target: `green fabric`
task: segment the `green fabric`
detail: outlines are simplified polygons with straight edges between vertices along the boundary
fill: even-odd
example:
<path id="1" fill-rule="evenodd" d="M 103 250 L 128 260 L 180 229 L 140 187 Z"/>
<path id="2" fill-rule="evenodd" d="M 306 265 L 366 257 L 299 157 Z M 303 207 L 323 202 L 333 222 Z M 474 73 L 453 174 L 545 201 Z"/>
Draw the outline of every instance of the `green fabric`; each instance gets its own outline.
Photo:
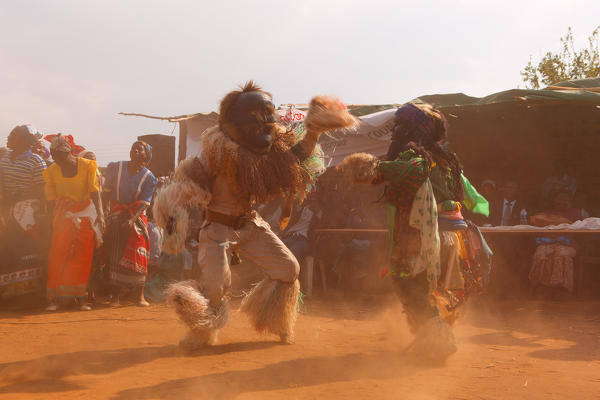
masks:
<path id="1" fill-rule="evenodd" d="M 411 149 L 400 154 L 396 160 L 392 161 L 381 161 L 378 165 L 378 170 L 382 179 L 387 183 L 386 197 L 389 202 L 400 209 L 407 210 L 412 204 L 415 195 L 423 183 L 428 178 L 429 172 L 429 167 L 425 159 L 418 155 Z"/>
<path id="2" fill-rule="evenodd" d="M 451 212 L 456 211 L 460 208 L 456 201 L 452 200 L 447 200 L 438 204 L 443 212 Z"/>
<path id="3" fill-rule="evenodd" d="M 475 213 L 483 215 L 487 217 L 489 216 L 489 204 L 485 197 L 479 193 L 471 184 L 467 178 L 461 173 L 462 185 L 463 183 L 464 203 L 465 207 L 469 210 Z"/>
<path id="4" fill-rule="evenodd" d="M 311 155 L 305 159 L 301 163 L 302 167 L 306 170 L 311 177 L 313 181 L 325 172 L 324 153 L 320 145 L 321 144 L 317 144 Z M 293 128 L 293 132 L 295 136 L 295 140 L 297 144 L 306 134 L 306 129 L 305 125 L 302 121 Z M 306 190 L 309 193 L 313 188 L 313 184 L 308 184 Z"/>
<path id="5" fill-rule="evenodd" d="M 430 171 L 429 165 L 424 158 L 420 156 L 413 150 L 409 150 L 400 154 L 395 161 L 383 161 L 378 164 L 378 171 L 382 179 L 387 183 L 386 196 L 389 203 L 387 210 L 387 223 L 390 234 L 389 256 L 388 260 L 391 262 L 395 244 L 394 237 L 396 217 L 399 210 L 407 215 L 411 213 L 408 221 L 410 226 L 420 231 L 422 243 L 421 251 L 418 256 L 409 261 L 410 272 L 397 271 L 392 264 L 389 269 L 395 276 L 400 277 L 414 276 L 416 270 L 420 272 L 427 269 L 431 278 L 437 275 L 430 269 L 439 267 L 439 262 L 431 262 L 437 253 L 432 250 L 432 242 L 434 247 L 436 242 L 431 239 L 432 235 L 437 236 L 437 208 L 431 185 L 428 178 Z"/>
<path id="6" fill-rule="evenodd" d="M 452 178 L 452 171 L 448 168 L 442 168 L 436 165 L 432 168 L 430 178 L 431 182 L 437 202 L 440 203 L 450 200 L 454 200 L 454 182 Z"/>
<path id="7" fill-rule="evenodd" d="M 389 240 L 388 253 L 388 263 L 391 259 L 391 257 L 394 250 L 395 241 L 394 240 L 394 236 L 395 218 L 397 210 L 395 206 L 388 202 L 387 211 L 387 228 L 389 233 L 388 236 Z"/>

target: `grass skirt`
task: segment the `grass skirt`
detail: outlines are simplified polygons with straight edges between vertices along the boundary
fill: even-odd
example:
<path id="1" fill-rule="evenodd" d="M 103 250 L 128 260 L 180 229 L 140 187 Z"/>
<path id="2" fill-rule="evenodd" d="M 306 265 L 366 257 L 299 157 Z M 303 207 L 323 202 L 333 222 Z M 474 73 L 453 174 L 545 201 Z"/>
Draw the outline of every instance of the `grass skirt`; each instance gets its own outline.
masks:
<path id="1" fill-rule="evenodd" d="M 297 307 L 299 296 L 299 289 L 300 287 L 298 279 L 291 283 L 287 283 L 266 278 L 261 281 L 247 294 L 242 303 L 240 310 L 248 315 L 254 328 L 260 332 L 268 332 L 281 335 L 293 336 L 294 327 L 298 312 Z"/>

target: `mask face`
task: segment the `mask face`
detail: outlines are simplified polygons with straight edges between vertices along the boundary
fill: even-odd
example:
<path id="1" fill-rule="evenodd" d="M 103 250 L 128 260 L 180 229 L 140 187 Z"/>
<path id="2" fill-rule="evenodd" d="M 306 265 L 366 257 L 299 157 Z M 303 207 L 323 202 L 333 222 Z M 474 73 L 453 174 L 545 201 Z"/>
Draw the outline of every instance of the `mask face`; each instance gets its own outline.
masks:
<path id="1" fill-rule="evenodd" d="M 275 116 L 275 107 L 270 98 L 265 92 L 255 91 L 254 92 L 242 93 L 228 111 L 226 117 L 231 126 L 224 130 L 225 134 L 241 146 L 255 153 L 262 154 L 269 152 L 272 145 L 274 134 L 277 130 L 277 126 Z"/>

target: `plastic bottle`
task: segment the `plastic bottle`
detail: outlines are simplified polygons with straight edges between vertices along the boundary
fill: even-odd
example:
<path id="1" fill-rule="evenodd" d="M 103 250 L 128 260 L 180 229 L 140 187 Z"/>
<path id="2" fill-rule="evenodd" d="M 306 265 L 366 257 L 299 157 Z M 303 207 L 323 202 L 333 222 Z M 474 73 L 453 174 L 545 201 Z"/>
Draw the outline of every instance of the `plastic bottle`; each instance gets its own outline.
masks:
<path id="1" fill-rule="evenodd" d="M 520 224 L 523 225 L 527 225 L 528 223 L 527 217 L 527 213 L 526 209 L 522 209 L 520 212 Z"/>

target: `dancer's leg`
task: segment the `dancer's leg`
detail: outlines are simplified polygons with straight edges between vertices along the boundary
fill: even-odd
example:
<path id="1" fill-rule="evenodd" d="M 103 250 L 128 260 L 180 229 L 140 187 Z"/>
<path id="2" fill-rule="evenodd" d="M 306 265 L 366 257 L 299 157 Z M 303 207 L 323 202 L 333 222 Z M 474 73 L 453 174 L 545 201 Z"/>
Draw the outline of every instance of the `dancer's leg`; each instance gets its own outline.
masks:
<path id="1" fill-rule="evenodd" d="M 299 294 L 299 283 L 297 279 L 299 272 L 299 265 L 293 254 L 271 230 L 263 220 L 257 224 L 253 223 L 244 228 L 242 239 L 236 249 L 244 256 L 256 263 L 265 273 L 269 277 L 262 281 L 247 295 L 242 304 L 241 310 L 247 313 L 258 331 L 268 331 L 279 335 L 283 343 L 293 343 L 294 327 L 297 315 L 297 305 Z"/>

